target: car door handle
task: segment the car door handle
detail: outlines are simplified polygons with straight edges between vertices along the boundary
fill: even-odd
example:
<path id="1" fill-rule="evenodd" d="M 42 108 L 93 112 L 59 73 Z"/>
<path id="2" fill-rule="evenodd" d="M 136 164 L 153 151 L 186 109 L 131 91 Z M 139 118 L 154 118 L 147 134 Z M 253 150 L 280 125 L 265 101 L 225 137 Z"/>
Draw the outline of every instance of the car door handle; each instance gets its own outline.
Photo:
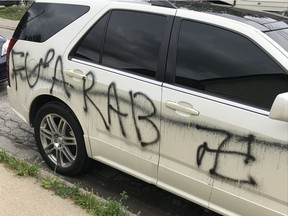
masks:
<path id="1" fill-rule="evenodd" d="M 189 107 L 185 106 L 173 101 L 166 101 L 165 106 L 173 110 L 189 114 L 197 116 L 201 113 L 192 107 L 193 106 Z"/>
<path id="2" fill-rule="evenodd" d="M 78 70 L 67 70 L 66 73 L 67 76 L 79 79 L 86 79 L 86 76 L 82 71 Z"/>

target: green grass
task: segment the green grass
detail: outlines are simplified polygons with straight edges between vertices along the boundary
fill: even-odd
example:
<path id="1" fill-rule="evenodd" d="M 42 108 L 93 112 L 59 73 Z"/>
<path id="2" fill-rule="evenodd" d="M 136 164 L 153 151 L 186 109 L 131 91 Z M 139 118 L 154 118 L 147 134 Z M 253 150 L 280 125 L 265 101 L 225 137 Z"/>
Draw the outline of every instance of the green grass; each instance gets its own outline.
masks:
<path id="1" fill-rule="evenodd" d="M 96 216 L 128 216 L 129 214 L 127 210 L 127 207 L 122 204 L 122 201 L 128 198 L 128 196 L 126 192 L 121 193 L 121 198 L 119 202 L 114 199 L 109 199 L 105 201 L 95 197 L 93 193 L 81 193 L 78 186 L 68 186 L 61 182 L 59 178 L 53 177 L 52 178 L 42 179 L 42 186 L 46 189 L 54 191 L 55 194 L 63 198 L 73 200 L 75 204 L 76 204 L 87 211 L 89 213 Z"/>
<path id="2" fill-rule="evenodd" d="M 27 176 L 27 175 L 36 177 L 37 176 L 41 182 L 43 188 L 53 191 L 57 195 L 65 199 L 73 200 L 75 204 L 79 206 L 85 210 L 89 213 L 96 216 L 129 216 L 130 214 L 127 207 L 123 205 L 122 201 L 128 198 L 127 192 L 120 193 L 121 197 L 120 201 L 113 199 L 109 199 L 106 201 L 97 197 L 91 192 L 85 192 L 81 191 L 79 185 L 73 186 L 75 185 L 70 186 L 65 184 L 60 178 L 56 177 L 42 177 L 39 175 L 37 175 L 40 169 L 40 166 L 36 164 L 26 162 L 8 154 L 4 151 L 0 150 L 0 163 L 2 163 L 17 173 L 17 175 L 23 176 Z"/>
<path id="3" fill-rule="evenodd" d="M 20 5 L 18 6 L 14 5 L 9 7 L 0 8 L 0 17 L 3 18 L 13 20 L 20 20 L 28 8 L 29 7 L 24 5 Z"/>
<path id="4" fill-rule="evenodd" d="M 39 166 L 36 164 L 29 163 L 21 160 L 15 157 L 9 155 L 5 152 L 0 150 L 0 163 L 3 163 L 7 165 L 11 169 L 16 171 L 17 175 L 24 176 L 28 176 L 26 175 L 32 176 L 36 176 L 39 170 Z"/>
<path id="5" fill-rule="evenodd" d="M 124 200 L 128 198 L 128 197 L 125 191 L 119 195 L 123 196 L 122 197 L 119 202 L 113 199 L 108 199 L 108 201 L 98 210 L 100 210 L 98 215 L 101 216 L 109 216 L 107 215 L 116 216 L 126 216 L 127 207 L 122 205 L 122 200 Z"/>

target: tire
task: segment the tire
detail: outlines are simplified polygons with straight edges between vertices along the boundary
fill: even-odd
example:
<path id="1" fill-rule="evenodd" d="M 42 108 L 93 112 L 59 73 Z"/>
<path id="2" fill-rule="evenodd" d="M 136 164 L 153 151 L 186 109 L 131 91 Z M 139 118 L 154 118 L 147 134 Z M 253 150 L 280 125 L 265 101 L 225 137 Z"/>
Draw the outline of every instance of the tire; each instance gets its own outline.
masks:
<path id="1" fill-rule="evenodd" d="M 58 173 L 63 175 L 74 176 L 82 174 L 89 170 L 90 160 L 87 156 L 82 130 L 75 116 L 67 106 L 58 102 L 49 102 L 40 108 L 36 115 L 34 127 L 34 130 L 36 142 L 39 151 L 47 165 Z"/>

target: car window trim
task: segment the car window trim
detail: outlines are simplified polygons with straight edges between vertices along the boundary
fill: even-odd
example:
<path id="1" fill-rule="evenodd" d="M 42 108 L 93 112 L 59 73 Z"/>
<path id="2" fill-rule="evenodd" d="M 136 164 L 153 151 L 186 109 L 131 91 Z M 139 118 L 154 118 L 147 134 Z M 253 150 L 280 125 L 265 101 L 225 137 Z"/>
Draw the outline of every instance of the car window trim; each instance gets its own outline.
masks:
<path id="1" fill-rule="evenodd" d="M 103 65 L 102 62 L 103 55 L 105 42 L 109 23 L 113 11 L 129 11 L 139 13 L 151 14 L 166 17 L 166 23 L 165 30 L 162 43 L 161 44 L 160 50 L 158 58 L 158 63 L 157 67 L 156 76 L 154 77 L 146 77 L 146 76 L 139 73 L 128 72 L 124 71 L 126 73 L 130 73 L 134 75 L 138 75 L 153 80 L 153 79 L 161 82 L 164 82 L 165 77 L 166 73 L 166 69 L 168 56 L 168 52 L 171 35 L 172 30 L 175 16 L 174 16 L 167 14 L 158 13 L 145 11 L 140 11 L 131 9 L 111 9 L 104 14 L 91 26 L 73 47 L 69 53 L 68 58 L 70 60 L 74 59 L 80 60 L 76 58 L 75 59 L 74 55 L 80 43 L 83 39 L 99 20 L 105 16 L 108 15 L 104 29 L 103 35 L 102 38 L 100 55 L 98 64 L 105 67 L 108 67 Z M 109 68 L 118 70 L 120 69 L 113 68 L 109 66 L 110 67 Z M 92 63 L 88 61 L 87 61 L 87 63 Z"/>
<path id="2" fill-rule="evenodd" d="M 94 23 L 93 28 L 100 20 L 101 19 L 105 16 L 107 15 L 108 16 L 106 21 L 102 37 L 100 52 L 99 60 L 99 64 L 102 65 L 102 61 L 103 57 L 104 47 L 107 33 L 109 22 L 110 24 L 110 20 L 113 10 L 109 10 L 108 12 L 104 14 L 101 18 L 99 18 L 95 24 Z"/>
<path id="3" fill-rule="evenodd" d="M 175 83 L 176 65 L 177 51 L 179 35 L 182 18 L 178 17 L 175 17 L 171 33 L 171 35 L 168 52 L 167 58 L 166 71 L 165 77 L 164 80 L 165 83 L 173 84 Z"/>
<path id="4" fill-rule="evenodd" d="M 73 62 L 81 64 L 92 67 L 96 69 L 98 69 L 106 71 L 110 73 L 114 73 L 115 74 L 124 76 L 135 79 L 136 80 L 151 84 L 156 85 L 160 87 L 164 84 L 162 83 L 164 82 L 156 80 L 149 77 L 141 76 L 143 75 L 139 74 L 132 73 L 115 68 L 110 67 L 87 61 L 72 57 L 69 60 Z"/>
<path id="5" fill-rule="evenodd" d="M 245 104 L 233 101 L 223 98 L 202 92 L 197 89 L 190 89 L 173 84 L 164 83 L 162 87 L 165 88 L 186 94 L 193 95 L 193 96 L 203 98 L 203 99 L 212 101 L 226 105 L 243 110 L 244 110 L 255 113 L 261 115 L 269 117 L 269 115 L 270 111 L 269 111 L 255 107 Z"/>
<path id="6" fill-rule="evenodd" d="M 166 69 L 168 58 L 169 42 L 170 44 L 172 30 L 174 21 L 175 20 L 175 16 L 167 15 L 167 21 L 164 36 L 163 42 L 162 42 L 160 51 L 159 56 L 160 54 L 158 61 L 158 66 L 156 76 L 156 80 L 163 82 L 165 82 L 164 81 L 166 74 Z"/>
<path id="7" fill-rule="evenodd" d="M 176 15 L 174 22 L 171 33 L 171 37 L 169 45 L 168 55 L 166 67 L 167 67 L 166 74 L 164 81 L 164 82 L 172 84 L 176 84 L 175 81 L 176 68 L 178 43 L 180 34 L 180 29 L 182 21 L 186 20 L 187 21 L 195 22 L 204 24 L 216 27 L 235 33 L 244 37 L 260 49 L 276 64 L 282 69 L 284 74 L 288 74 L 288 70 L 269 53 L 251 38 L 246 35 L 223 26 L 212 24 L 208 22 L 196 20 L 191 19 L 183 17 L 177 17 Z"/>
<path id="8" fill-rule="evenodd" d="M 68 59 L 70 60 L 74 59 L 78 59 L 79 58 L 75 57 L 75 54 L 81 43 L 85 38 L 88 33 L 94 28 L 97 23 L 107 15 L 108 16 L 106 21 L 102 36 L 101 42 L 101 46 L 99 60 L 98 64 L 100 64 L 100 59 L 102 62 L 102 58 L 101 57 L 103 52 L 104 42 L 106 34 L 107 28 L 110 18 L 111 14 L 110 11 L 108 11 L 105 13 L 99 18 L 87 29 L 73 46 L 71 50 L 68 53 Z M 89 62 L 88 59 L 87 62 Z"/>
<path id="9" fill-rule="evenodd" d="M 184 17 L 177 17 L 176 15 L 173 25 L 171 33 L 171 37 L 169 45 L 167 62 L 165 67 L 167 68 L 166 73 L 164 80 L 163 87 L 166 83 L 179 89 L 183 92 L 184 89 L 188 91 L 198 92 L 199 94 L 203 95 L 208 98 L 212 97 L 214 101 L 227 101 L 223 103 L 225 104 L 247 110 L 253 112 L 258 113 L 262 115 L 269 116 L 269 110 L 259 108 L 243 103 L 230 100 L 220 96 L 215 96 L 205 91 L 202 94 L 200 89 L 195 88 L 191 88 L 175 83 L 176 73 L 177 54 L 178 44 L 180 34 L 180 30 L 182 21 L 186 20 L 187 21 L 196 22 L 208 25 L 217 27 L 228 31 L 233 32 L 244 37 L 259 48 L 263 52 L 276 64 L 281 68 L 284 74 L 287 74 L 288 72 L 284 66 L 279 63 L 274 57 L 259 45 L 251 38 L 246 35 L 223 26 L 216 25 L 203 21 L 195 20 Z"/>
<path id="10" fill-rule="evenodd" d="M 167 55 L 170 41 L 170 37 L 172 29 L 175 16 L 170 15 L 166 14 L 152 12 L 144 11 L 140 11 L 131 9 L 112 9 L 108 11 L 109 15 L 104 31 L 104 34 L 101 46 L 101 53 L 99 61 L 99 64 L 102 65 L 102 61 L 104 49 L 105 42 L 108 28 L 111 16 L 114 10 L 115 11 L 127 11 L 131 12 L 149 14 L 161 16 L 166 17 L 166 23 L 164 35 L 163 40 L 161 44 L 160 50 L 158 58 L 158 63 L 157 67 L 156 76 L 154 77 L 149 77 L 150 79 L 154 79 L 161 82 L 164 82 L 165 75 L 166 69 L 166 64 L 168 56 Z M 128 72 L 129 73 L 138 75 L 138 73 Z M 139 76 L 146 77 L 140 73 L 139 73 Z"/>

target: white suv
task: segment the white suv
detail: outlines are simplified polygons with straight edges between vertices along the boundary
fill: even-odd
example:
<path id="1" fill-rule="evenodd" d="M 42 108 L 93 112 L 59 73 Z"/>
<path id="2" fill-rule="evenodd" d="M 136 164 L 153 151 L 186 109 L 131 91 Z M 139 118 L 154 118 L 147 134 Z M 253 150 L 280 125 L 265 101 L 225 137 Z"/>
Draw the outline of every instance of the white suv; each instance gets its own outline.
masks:
<path id="1" fill-rule="evenodd" d="M 288 149 L 288 24 L 287 17 L 226 7 L 217 7 L 209 4 L 175 1 L 174 3 L 158 1 L 62 0 L 37 0 L 30 8 L 20 22 L 8 47 L 9 78 L 8 93 L 10 103 L 14 111 L 35 129 L 35 136 L 39 150 L 48 165 L 63 175 L 79 175 L 88 169 L 90 158 L 100 161 L 224 215 L 276 215 L 287 215 Z"/>

